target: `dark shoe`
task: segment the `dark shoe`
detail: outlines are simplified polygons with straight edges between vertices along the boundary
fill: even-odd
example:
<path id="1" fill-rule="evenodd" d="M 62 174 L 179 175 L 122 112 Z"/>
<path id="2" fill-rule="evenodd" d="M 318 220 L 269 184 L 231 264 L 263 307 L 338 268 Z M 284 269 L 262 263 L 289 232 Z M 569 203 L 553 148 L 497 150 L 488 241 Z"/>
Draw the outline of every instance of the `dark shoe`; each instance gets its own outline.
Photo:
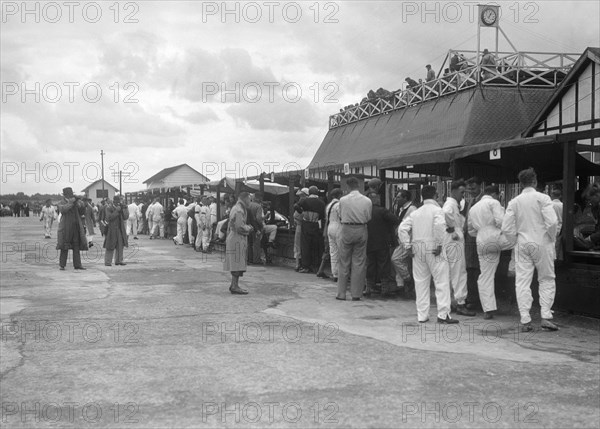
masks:
<path id="1" fill-rule="evenodd" d="M 456 314 L 465 316 L 472 317 L 476 315 L 477 314 L 473 311 L 468 310 L 465 305 L 458 305 L 456 309 Z"/>
<path id="2" fill-rule="evenodd" d="M 338 279 L 337 277 L 332 277 L 332 281 L 337 283 Z"/>
<path id="3" fill-rule="evenodd" d="M 358 297 L 354 297 L 353 296 L 352 301 L 359 301 L 362 299 Z"/>
<path id="4" fill-rule="evenodd" d="M 138 237 L 136 236 L 135 235 L 134 240 L 138 240 Z"/>
<path id="5" fill-rule="evenodd" d="M 559 329 L 557 325 L 552 322 L 548 319 L 542 319 L 541 321 L 541 325 L 540 325 L 543 330 L 554 331 L 558 331 Z"/>
<path id="6" fill-rule="evenodd" d="M 532 327 L 531 322 L 523 324 L 520 324 L 520 328 L 521 332 L 530 332 L 534 330 L 533 325 Z"/>
<path id="7" fill-rule="evenodd" d="M 59 271 L 60 270 L 64 271 L 65 269 L 65 267 L 61 267 L 63 266 L 59 267 Z"/>
<path id="8" fill-rule="evenodd" d="M 479 304 L 471 303 L 467 303 L 466 306 L 467 309 L 470 310 L 482 310 L 482 308 Z"/>
<path id="9" fill-rule="evenodd" d="M 82 267 L 76 267 L 73 269 L 78 270 L 86 270 L 86 268 Z"/>
<path id="10" fill-rule="evenodd" d="M 121 263 L 117 263 L 114 265 L 119 265 L 123 266 L 128 265 L 126 263 L 122 262 Z"/>
<path id="11" fill-rule="evenodd" d="M 484 319 L 487 320 L 493 319 L 494 315 L 494 312 L 492 311 L 488 311 L 490 312 L 484 312 Z"/>
<path id="12" fill-rule="evenodd" d="M 301 268 L 302 267 L 296 266 L 294 270 L 297 272 L 299 272 Z"/>
<path id="13" fill-rule="evenodd" d="M 459 321 L 455 319 L 451 319 L 449 315 L 447 315 L 445 319 L 437 318 L 437 323 L 444 324 L 458 324 L 459 322 Z"/>
<path id="14" fill-rule="evenodd" d="M 425 323 L 429 321 L 429 318 L 426 319 L 422 321 L 419 320 L 418 322 L 421 323 Z"/>
<path id="15" fill-rule="evenodd" d="M 339 300 L 346 301 L 346 298 L 341 298 L 337 296 L 336 295 L 336 300 Z"/>
<path id="16" fill-rule="evenodd" d="M 113 265 L 109 263 L 105 263 L 105 266 L 111 266 Z"/>
<path id="17" fill-rule="evenodd" d="M 88 244 L 88 248 L 92 248 L 94 246 L 93 242 L 89 242 Z"/>
<path id="18" fill-rule="evenodd" d="M 306 268 L 302 268 L 297 272 L 302 273 L 310 273 L 310 269 Z"/>
<path id="19" fill-rule="evenodd" d="M 328 276 L 324 273 L 317 273 L 316 276 L 320 278 L 327 279 L 330 277 Z"/>
<path id="20" fill-rule="evenodd" d="M 230 290 L 231 294 L 235 294 L 244 295 L 248 294 L 248 291 L 244 289 L 238 288 L 230 288 Z"/>

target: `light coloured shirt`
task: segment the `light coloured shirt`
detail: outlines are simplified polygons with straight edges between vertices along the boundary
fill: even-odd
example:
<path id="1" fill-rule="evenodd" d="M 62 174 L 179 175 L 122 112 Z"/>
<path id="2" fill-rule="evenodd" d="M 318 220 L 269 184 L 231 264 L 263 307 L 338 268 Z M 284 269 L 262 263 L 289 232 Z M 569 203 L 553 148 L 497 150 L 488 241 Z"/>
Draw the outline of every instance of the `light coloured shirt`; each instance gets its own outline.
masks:
<path id="1" fill-rule="evenodd" d="M 180 218 L 186 220 L 187 220 L 188 216 L 187 212 L 189 208 L 182 204 L 179 204 L 173 211 L 172 213 L 173 217 L 179 220 Z"/>
<path id="2" fill-rule="evenodd" d="M 195 215 L 198 226 L 204 229 L 210 225 L 210 208 L 207 206 L 201 204 L 197 204 L 195 208 Z"/>
<path id="3" fill-rule="evenodd" d="M 563 204 L 561 200 L 559 199 L 553 199 L 552 202 L 557 218 L 557 235 L 559 235 L 561 231 L 563 222 Z"/>
<path id="4" fill-rule="evenodd" d="M 55 207 L 51 205 L 50 207 L 43 206 L 41 210 L 40 219 L 54 220 L 56 217 L 56 209 Z"/>
<path id="5" fill-rule="evenodd" d="M 442 208 L 444 212 L 447 228 L 454 228 L 460 239 L 464 239 L 464 235 L 463 231 L 465 223 L 465 218 L 460 212 L 460 207 L 458 201 L 452 197 L 448 197 Z"/>
<path id="6" fill-rule="evenodd" d="M 442 245 L 446 234 L 446 223 L 444 211 L 434 199 L 426 199 L 421 207 L 412 212 L 409 216 L 406 216 L 398 228 L 398 236 L 401 243 L 406 247 L 410 247 L 411 243 L 420 243 L 433 244 L 437 247 Z"/>
<path id="7" fill-rule="evenodd" d="M 152 219 L 153 221 L 157 221 L 161 219 L 164 215 L 164 210 L 162 205 L 158 202 L 155 203 L 149 207 L 147 217 Z"/>
<path id="8" fill-rule="evenodd" d="M 504 216 L 504 210 L 499 201 L 488 195 L 484 195 L 481 200 L 472 206 L 469 212 L 468 223 L 468 232 L 470 236 L 477 237 L 477 243 L 483 245 L 498 241 Z"/>
<path id="9" fill-rule="evenodd" d="M 417 210 L 417 208 L 412 201 L 409 201 L 403 205 L 400 209 L 398 213 L 399 216 L 402 212 L 402 211 L 407 210 L 404 216 L 403 220 L 416 210 Z"/>
<path id="10" fill-rule="evenodd" d="M 520 195 L 511 200 L 508 205 L 502 226 L 502 233 L 513 240 L 516 238 L 517 242 L 522 243 L 530 243 L 543 244 L 554 243 L 556 239 L 557 217 L 551 200 L 548 195 L 538 192 L 532 187 L 528 187 L 522 190 Z"/>
<path id="11" fill-rule="evenodd" d="M 128 211 L 130 220 L 131 219 L 140 219 L 141 217 L 141 212 L 139 208 L 135 203 L 132 203 L 128 205 Z"/>
<path id="12" fill-rule="evenodd" d="M 358 190 L 354 190 L 340 199 L 339 207 L 340 213 L 340 218 L 342 223 L 350 223 L 365 224 L 372 218 L 372 203 L 370 199 L 363 195 Z"/>
<path id="13" fill-rule="evenodd" d="M 327 205 L 326 210 L 326 214 L 329 227 L 333 224 L 341 224 L 340 211 L 339 213 L 340 207 L 338 199 L 334 199 Z"/>
<path id="14" fill-rule="evenodd" d="M 214 202 L 209 205 L 211 218 L 211 224 L 213 224 L 217 223 L 217 204 Z"/>

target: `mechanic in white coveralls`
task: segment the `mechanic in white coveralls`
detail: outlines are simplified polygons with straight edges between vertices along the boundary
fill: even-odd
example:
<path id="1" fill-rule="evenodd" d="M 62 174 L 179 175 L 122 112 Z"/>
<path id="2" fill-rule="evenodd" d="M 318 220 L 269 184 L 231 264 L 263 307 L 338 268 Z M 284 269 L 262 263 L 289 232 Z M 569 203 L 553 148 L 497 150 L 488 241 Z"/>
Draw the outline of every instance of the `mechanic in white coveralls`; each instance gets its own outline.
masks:
<path id="1" fill-rule="evenodd" d="M 485 188 L 483 197 L 470 209 L 468 221 L 468 231 L 469 235 L 476 238 L 478 259 L 480 264 L 480 272 L 477 282 L 480 300 L 484 313 L 484 319 L 492 319 L 497 307 L 495 295 L 495 274 L 499 263 L 502 250 L 508 250 L 511 246 L 501 232 L 502 223 L 505 215 L 504 209 L 500 203 L 500 193 L 498 185 L 490 185 Z"/>
<path id="2" fill-rule="evenodd" d="M 532 331 L 530 312 L 533 299 L 530 286 L 532 281 L 534 269 L 538 269 L 539 297 L 541 309 L 541 328 L 554 331 L 559 329 L 551 320 L 553 317 L 551 309 L 554 301 L 556 287 L 554 266 L 557 219 L 550 196 L 536 191 L 537 177 L 534 169 L 530 168 L 520 172 L 518 177 L 522 190 L 521 194 L 510 201 L 508 205 L 502 227 L 502 233 L 512 241 L 516 240 L 515 255 L 516 293 L 521 319 L 521 329 L 525 332 Z"/>
<path id="3" fill-rule="evenodd" d="M 413 275 L 415 283 L 416 303 L 419 323 L 424 323 L 429 320 L 430 300 L 430 284 L 432 276 L 434 280 L 438 314 L 437 322 L 449 324 L 458 323 L 458 320 L 450 318 L 450 298 L 449 269 L 444 250 L 443 244 L 446 233 L 446 225 L 444 212 L 437 202 L 437 192 L 435 187 L 427 185 L 422 188 L 421 194 L 424 201 L 422 206 L 405 218 L 398 228 L 399 239 L 402 245 L 411 249 L 413 256 Z"/>
<path id="4" fill-rule="evenodd" d="M 442 209 L 444 213 L 446 222 L 446 232 L 444 242 L 445 252 L 448 259 L 450 282 L 457 304 L 456 313 L 461 315 L 470 316 L 475 316 L 476 313 L 466 308 L 467 286 L 467 273 L 466 268 L 464 231 L 465 218 L 460 212 L 460 204 L 464 197 L 466 186 L 464 180 L 454 180 L 451 185 L 451 192 L 444 204 Z"/>

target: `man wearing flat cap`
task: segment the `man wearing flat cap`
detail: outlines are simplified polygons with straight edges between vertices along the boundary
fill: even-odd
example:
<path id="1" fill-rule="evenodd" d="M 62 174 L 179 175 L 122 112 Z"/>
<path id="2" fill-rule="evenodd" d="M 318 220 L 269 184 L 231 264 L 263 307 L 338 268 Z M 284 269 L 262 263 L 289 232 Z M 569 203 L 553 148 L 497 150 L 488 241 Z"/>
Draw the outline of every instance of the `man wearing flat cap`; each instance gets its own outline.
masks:
<path id="1" fill-rule="evenodd" d="M 76 270 L 85 270 L 81 263 L 80 250 L 88 250 L 88 245 L 83 222 L 86 207 L 84 202 L 79 198 L 74 196 L 72 187 L 67 187 L 63 189 L 63 200 L 57 204 L 59 213 L 62 215 L 59 224 L 57 235 L 57 250 L 60 250 L 60 256 L 59 260 L 60 270 L 65 270 L 69 248 L 73 253 L 73 265 Z"/>

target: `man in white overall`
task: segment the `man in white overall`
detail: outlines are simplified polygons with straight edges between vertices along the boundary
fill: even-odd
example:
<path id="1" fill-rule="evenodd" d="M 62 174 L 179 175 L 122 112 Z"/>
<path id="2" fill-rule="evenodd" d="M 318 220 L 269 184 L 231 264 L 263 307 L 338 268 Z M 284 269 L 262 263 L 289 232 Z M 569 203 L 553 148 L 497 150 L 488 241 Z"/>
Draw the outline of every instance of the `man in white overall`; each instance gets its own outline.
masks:
<path id="1" fill-rule="evenodd" d="M 553 304 L 556 290 L 554 265 L 557 218 L 550 196 L 536 191 L 537 177 L 534 169 L 530 168 L 520 172 L 518 177 L 522 190 L 521 194 L 510 201 L 508 205 L 502 227 L 502 233 L 512 241 L 516 241 L 515 252 L 516 291 L 520 315 L 521 329 L 525 332 L 532 331 L 530 312 L 533 299 L 530 286 L 532 281 L 534 269 L 537 269 L 539 288 L 539 297 L 541 309 L 541 328 L 554 331 L 559 329 L 551 320 L 553 317 L 551 309 Z"/>
<path id="2" fill-rule="evenodd" d="M 444 212 L 436 201 L 437 191 L 435 187 L 427 185 L 422 190 L 423 206 L 413 212 L 403 220 L 398 229 L 400 243 L 411 250 L 414 256 L 413 263 L 413 275 L 415 283 L 416 301 L 418 321 L 423 324 L 429 320 L 430 300 L 430 284 L 432 276 L 434 280 L 438 314 L 437 319 L 438 323 L 453 324 L 458 323 L 458 320 L 450 318 L 450 300 L 449 267 L 443 247 L 443 243 L 446 232 L 446 225 Z"/>
<path id="3" fill-rule="evenodd" d="M 466 267 L 464 229 L 465 218 L 460 212 L 460 203 L 463 199 L 466 188 L 466 183 L 462 180 L 454 180 L 451 185 L 451 194 L 446 200 L 443 206 L 446 223 L 446 232 L 444 242 L 445 252 L 448 259 L 450 282 L 457 304 L 456 313 L 461 315 L 470 316 L 475 316 L 476 313 L 466 308 L 467 286 L 467 274 Z"/>
<path id="4" fill-rule="evenodd" d="M 501 251 L 506 250 L 510 247 L 501 232 L 501 228 L 504 216 L 504 210 L 499 201 L 500 192 L 497 185 L 490 185 L 485 188 L 484 195 L 479 202 L 473 205 L 469 213 L 468 224 L 468 231 L 469 235 L 476 238 L 478 256 L 480 267 L 480 273 L 478 279 L 478 286 L 479 296 L 484 313 L 484 319 L 492 319 L 497 307 L 495 295 L 495 275 L 500 259 Z"/>

